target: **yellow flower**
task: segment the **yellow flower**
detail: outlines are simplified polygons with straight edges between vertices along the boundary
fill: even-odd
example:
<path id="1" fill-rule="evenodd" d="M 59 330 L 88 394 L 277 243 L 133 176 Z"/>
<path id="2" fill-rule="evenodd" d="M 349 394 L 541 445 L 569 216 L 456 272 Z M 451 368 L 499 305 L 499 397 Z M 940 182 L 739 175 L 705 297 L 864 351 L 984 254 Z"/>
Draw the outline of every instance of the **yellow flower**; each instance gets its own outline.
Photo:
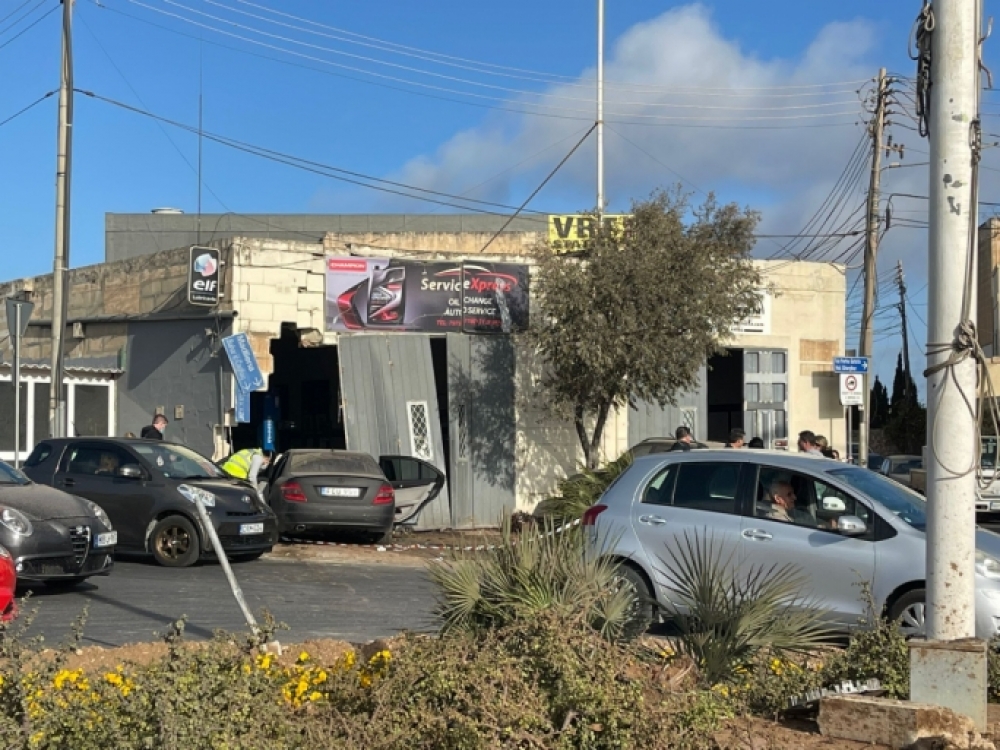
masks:
<path id="1" fill-rule="evenodd" d="M 252 670 L 251 665 L 246 663 L 244 663 L 241 668 L 242 672 L 245 674 L 250 674 Z"/>
<path id="2" fill-rule="evenodd" d="M 321 684 L 327 681 L 328 675 L 326 671 L 320 669 L 316 674 L 314 680 L 315 684 Z"/>
<path id="3" fill-rule="evenodd" d="M 311 702 L 315 702 L 321 700 L 323 697 L 322 693 L 317 691 L 313 691 L 308 697 Z"/>
<path id="4" fill-rule="evenodd" d="M 306 651 L 302 651 L 299 655 L 298 657 L 298 661 L 299 663 L 303 663 L 309 660 L 309 655 Z"/>

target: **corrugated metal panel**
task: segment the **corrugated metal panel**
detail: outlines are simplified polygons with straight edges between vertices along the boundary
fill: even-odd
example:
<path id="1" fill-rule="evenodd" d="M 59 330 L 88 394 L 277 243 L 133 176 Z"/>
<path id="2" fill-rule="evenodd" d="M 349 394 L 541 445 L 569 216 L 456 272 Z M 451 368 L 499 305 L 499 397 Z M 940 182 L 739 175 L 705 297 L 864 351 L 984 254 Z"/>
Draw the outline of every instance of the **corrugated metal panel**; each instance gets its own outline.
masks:
<path id="1" fill-rule="evenodd" d="M 516 431 L 515 408 L 515 357 L 513 341 L 510 336 L 470 336 L 471 344 L 472 406 L 469 428 L 473 475 L 473 526 L 497 525 L 505 512 L 512 512 L 516 506 L 515 479 L 515 451 Z"/>
<path id="2" fill-rule="evenodd" d="M 707 440 L 707 371 L 704 365 L 699 370 L 698 379 L 699 385 L 696 390 L 678 395 L 676 406 L 667 405 L 662 407 L 645 402 L 639 402 L 636 409 L 628 410 L 628 438 L 630 447 L 648 438 L 657 437 L 672 437 L 677 427 L 683 424 L 691 425 L 696 440 Z"/>
<path id="3" fill-rule="evenodd" d="M 507 336 L 482 336 L 459 334 L 447 334 L 452 480 L 452 517 L 457 528 L 471 528 L 497 525 L 505 512 L 515 509 L 515 440 L 516 436 L 514 390 L 515 361 L 512 339 Z"/>
<path id="4" fill-rule="evenodd" d="M 396 454 L 423 458 L 447 475 L 449 470 L 444 464 L 444 451 L 429 336 L 418 335 L 375 334 L 371 335 L 341 335 L 339 344 L 342 389 L 347 445 L 348 449 L 365 451 L 375 456 Z M 422 511 L 417 521 L 417 528 L 439 528 L 452 526 L 449 494 L 446 486 L 437 498 Z M 430 456 L 422 456 L 415 452 L 409 407 L 411 403 L 426 404 L 426 429 Z"/>

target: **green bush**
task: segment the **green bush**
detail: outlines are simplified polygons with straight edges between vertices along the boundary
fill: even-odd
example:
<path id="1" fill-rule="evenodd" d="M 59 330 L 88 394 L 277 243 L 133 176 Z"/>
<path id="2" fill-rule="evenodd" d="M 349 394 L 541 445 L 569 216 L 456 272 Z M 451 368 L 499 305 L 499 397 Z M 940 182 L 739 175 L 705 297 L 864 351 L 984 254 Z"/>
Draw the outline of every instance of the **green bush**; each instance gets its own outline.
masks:
<path id="1" fill-rule="evenodd" d="M 829 643 L 834 634 L 823 620 L 825 611 L 800 594 L 806 582 L 804 574 L 792 565 L 739 566 L 732 553 L 727 554 L 710 533 L 686 533 L 677 550 L 667 549 L 664 561 L 668 578 L 673 582 L 671 596 L 676 608 L 667 613 L 679 628 L 679 650 L 699 665 L 704 682 L 708 685 L 734 680 L 739 671 L 754 663 L 762 651 L 783 657 L 806 654 Z"/>
<path id="2" fill-rule="evenodd" d="M 538 517 L 554 519 L 558 521 L 576 520 L 601 497 L 602 493 L 633 463 L 633 455 L 629 450 L 616 459 L 595 470 L 583 467 L 579 473 L 561 481 L 558 485 L 556 495 L 542 501 L 536 509 L 534 515 Z"/>
<path id="3" fill-rule="evenodd" d="M 475 632 L 508 625 L 519 620 L 531 620 L 545 613 L 552 614 L 567 622 L 581 623 L 596 628 L 608 639 L 617 639 L 625 627 L 635 603 L 634 592 L 619 587 L 617 564 L 588 552 L 584 532 L 580 527 L 559 529 L 549 520 L 540 527 L 516 537 L 512 534 L 509 519 L 504 519 L 501 542 L 490 549 L 473 552 L 454 551 L 449 559 L 430 568 L 430 575 L 438 590 L 436 611 L 445 632 L 462 630 Z"/>
<path id="4" fill-rule="evenodd" d="M 86 671 L 66 667 L 73 646 L 50 658 L 26 646 L 0 662 L 0 730 L 5 750 L 148 750 L 258 750 L 312 748 L 436 750 L 485 750 L 495 748 L 539 748 L 545 750 L 657 749 L 664 747 L 699 750 L 715 747 L 712 735 L 733 710 L 723 697 L 703 692 L 673 692 L 658 678 L 663 664 L 638 647 L 609 643 L 588 627 L 546 614 L 480 633 L 456 632 L 439 637 L 405 636 L 392 646 L 365 657 L 355 650 L 322 665 L 303 653 L 292 663 L 255 651 L 251 644 L 223 634 L 208 644 L 184 644 L 179 626 L 169 635 L 166 654 L 153 662 Z"/>

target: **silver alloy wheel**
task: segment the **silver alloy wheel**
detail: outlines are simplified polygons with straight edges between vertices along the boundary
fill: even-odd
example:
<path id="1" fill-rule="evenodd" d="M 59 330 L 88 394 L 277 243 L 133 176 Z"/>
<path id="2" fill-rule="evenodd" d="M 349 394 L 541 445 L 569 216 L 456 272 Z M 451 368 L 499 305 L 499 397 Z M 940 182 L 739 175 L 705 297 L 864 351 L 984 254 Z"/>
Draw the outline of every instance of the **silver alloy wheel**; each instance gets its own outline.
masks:
<path id="1" fill-rule="evenodd" d="M 901 631 L 907 638 L 924 636 L 926 631 L 925 618 L 925 610 L 926 606 L 924 602 L 914 602 L 903 611 L 898 620 L 899 626 Z"/>

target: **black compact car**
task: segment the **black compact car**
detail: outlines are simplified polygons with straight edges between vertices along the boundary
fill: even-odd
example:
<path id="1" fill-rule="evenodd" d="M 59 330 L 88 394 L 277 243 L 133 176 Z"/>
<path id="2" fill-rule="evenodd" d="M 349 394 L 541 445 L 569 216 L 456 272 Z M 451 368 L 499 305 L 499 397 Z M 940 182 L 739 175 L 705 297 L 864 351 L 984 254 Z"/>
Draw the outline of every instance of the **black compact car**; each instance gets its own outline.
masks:
<path id="1" fill-rule="evenodd" d="M 215 553 L 208 534 L 202 526 L 193 497 L 200 496 L 229 559 L 253 559 L 270 550 L 277 540 L 277 519 L 247 483 L 229 477 L 205 457 L 184 446 L 163 441 L 132 439 L 71 438 L 46 440 L 38 444 L 25 463 L 25 473 L 36 482 L 77 494 L 100 506 L 110 518 L 118 534 L 118 549 L 122 552 L 151 554 L 160 565 L 183 568 Z"/>
<path id="2" fill-rule="evenodd" d="M 278 517 L 282 533 L 297 533 L 329 531 L 355 531 L 365 534 L 374 541 L 388 541 L 394 525 L 414 521 L 421 510 L 439 494 L 445 482 L 444 475 L 434 467 L 419 459 L 403 456 L 383 456 L 378 462 L 367 453 L 323 449 L 293 449 L 278 457 L 268 475 L 268 501 Z"/>
<path id="3" fill-rule="evenodd" d="M 31 482 L 27 477 L 7 464 L 0 462 L 0 548 L 5 548 L 11 554 L 19 583 L 43 582 L 50 586 L 73 586 L 91 576 L 109 574 L 113 568 L 117 534 L 105 512 L 91 501 Z"/>

